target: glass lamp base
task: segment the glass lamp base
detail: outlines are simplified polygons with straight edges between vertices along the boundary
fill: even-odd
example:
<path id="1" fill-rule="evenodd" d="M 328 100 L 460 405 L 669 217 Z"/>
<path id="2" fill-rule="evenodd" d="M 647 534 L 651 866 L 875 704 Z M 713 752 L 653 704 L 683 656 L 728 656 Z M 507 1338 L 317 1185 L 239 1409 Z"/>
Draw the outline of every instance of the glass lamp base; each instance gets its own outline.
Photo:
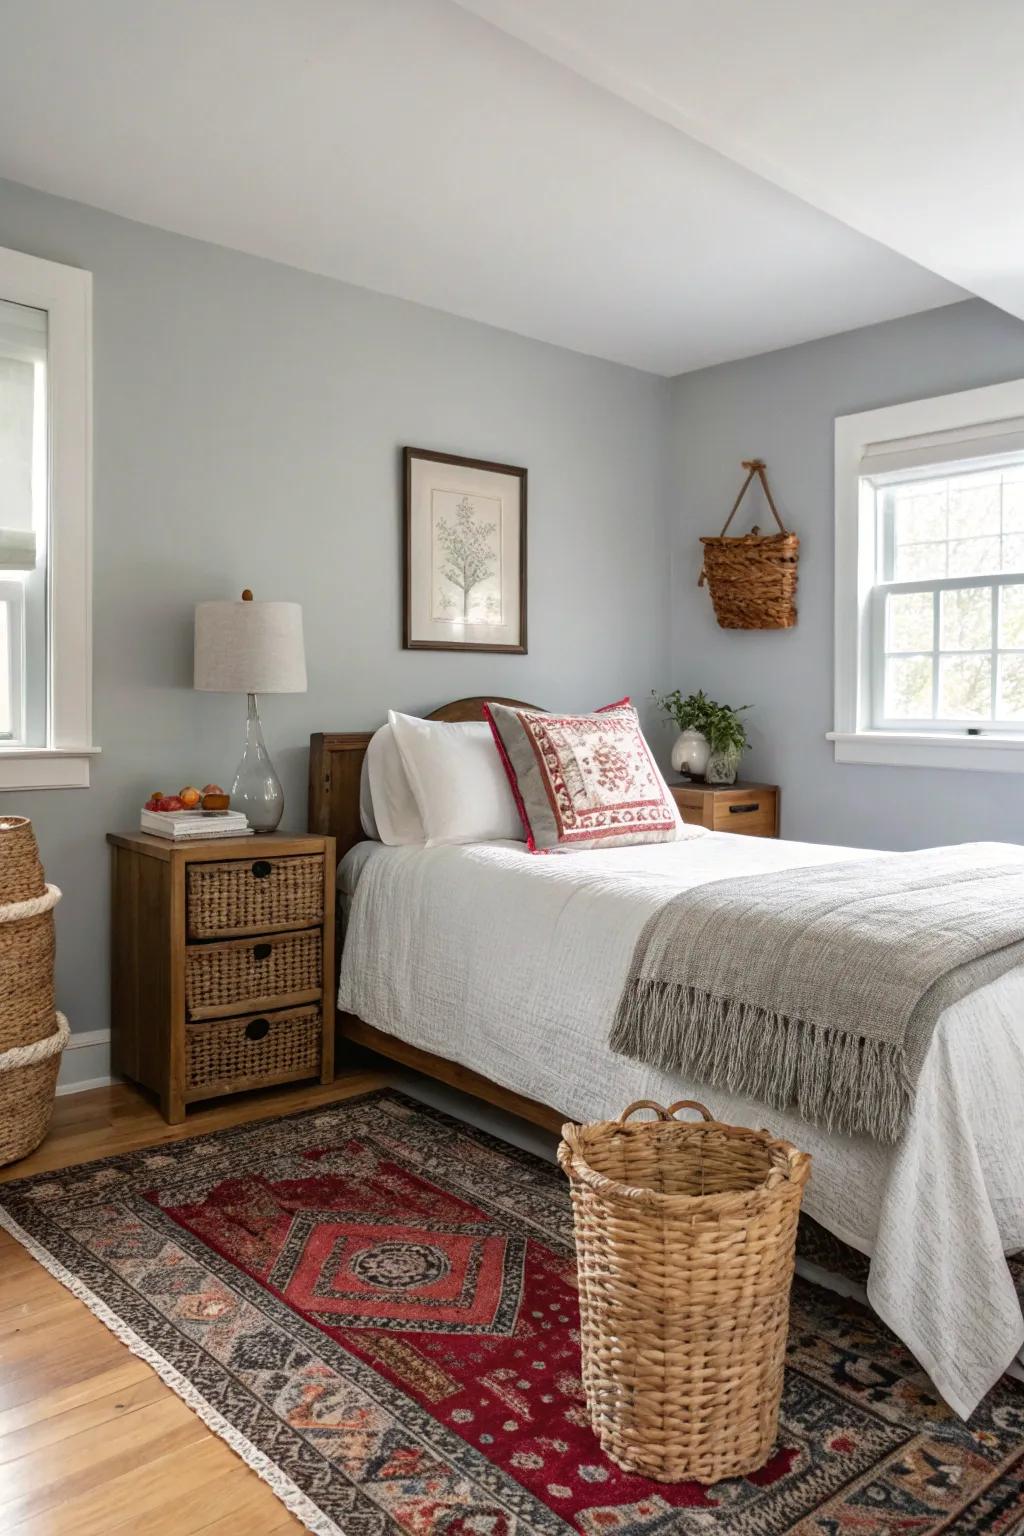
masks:
<path id="1" fill-rule="evenodd" d="M 284 794 L 263 739 L 256 695 L 248 694 L 246 745 L 231 788 L 231 809 L 243 812 L 256 834 L 276 831 L 282 817 L 284 808 Z"/>

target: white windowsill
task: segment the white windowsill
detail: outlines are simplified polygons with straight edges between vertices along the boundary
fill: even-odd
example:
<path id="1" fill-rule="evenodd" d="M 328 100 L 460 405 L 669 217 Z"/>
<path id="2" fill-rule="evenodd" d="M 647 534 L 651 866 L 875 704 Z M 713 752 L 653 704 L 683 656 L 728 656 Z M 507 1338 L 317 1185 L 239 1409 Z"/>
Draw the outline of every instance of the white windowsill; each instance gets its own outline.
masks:
<path id="1" fill-rule="evenodd" d="M 864 730 L 855 732 L 829 731 L 825 738 L 833 742 L 836 763 L 937 768 L 999 772 L 1024 772 L 1024 736 L 1001 736 L 995 733 L 969 737 L 962 733 L 881 731 Z"/>
<path id="2" fill-rule="evenodd" d="M 0 791 L 46 789 L 87 788 L 90 783 L 90 759 L 100 753 L 100 748 L 83 746 L 50 748 L 7 747 L 0 745 Z"/>

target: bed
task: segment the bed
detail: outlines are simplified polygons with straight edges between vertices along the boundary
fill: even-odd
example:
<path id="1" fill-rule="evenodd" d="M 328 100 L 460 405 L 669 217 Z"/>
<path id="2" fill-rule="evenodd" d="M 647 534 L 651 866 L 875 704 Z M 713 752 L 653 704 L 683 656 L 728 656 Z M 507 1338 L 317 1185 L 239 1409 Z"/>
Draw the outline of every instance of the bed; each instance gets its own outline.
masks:
<path id="1" fill-rule="evenodd" d="M 700 1098 L 723 1120 L 770 1127 L 811 1153 L 815 1162 L 804 1208 L 829 1233 L 870 1260 L 866 1291 L 873 1307 L 913 1351 L 951 1407 L 965 1418 L 1002 1372 L 1022 1358 L 1024 1318 L 1006 1255 L 1024 1247 L 1024 970 L 1012 971 L 948 1009 L 938 1026 L 906 1133 L 894 1148 L 861 1136 L 832 1135 L 796 1116 L 612 1054 L 607 1043 L 616 1004 L 643 922 L 671 895 L 709 880 L 870 857 L 866 851 L 708 833 L 698 839 L 540 859 L 509 841 L 441 847 L 388 847 L 365 840 L 358 811 L 359 773 L 369 734 L 313 737 L 310 762 L 310 825 L 339 839 L 339 889 L 348 920 L 339 983 L 339 1028 L 347 1037 L 555 1130 L 563 1120 L 606 1118 L 634 1099 Z M 482 699 L 468 699 L 434 712 L 434 720 L 479 719 Z"/>

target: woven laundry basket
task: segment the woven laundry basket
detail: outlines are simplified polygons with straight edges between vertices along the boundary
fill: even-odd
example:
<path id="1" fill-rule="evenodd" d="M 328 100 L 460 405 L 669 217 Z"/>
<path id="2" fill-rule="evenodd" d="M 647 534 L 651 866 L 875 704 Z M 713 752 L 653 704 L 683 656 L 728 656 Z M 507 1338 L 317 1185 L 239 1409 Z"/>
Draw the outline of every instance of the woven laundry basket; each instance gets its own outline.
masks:
<path id="1" fill-rule="evenodd" d="M 756 1471 L 767 1460 L 775 1440 L 782 1383 L 797 1222 L 811 1158 L 768 1133 L 714 1122 L 706 1107 L 682 1100 L 666 1109 L 647 1100 L 626 1109 L 617 1121 L 565 1126 L 558 1158 L 571 1183 L 578 1257 L 584 1386 L 592 1425 L 605 1452 L 622 1468 L 663 1482 L 692 1479 L 707 1484 Z M 700 1111 L 702 1122 L 681 1122 L 673 1117 L 683 1107 Z M 658 1119 L 627 1123 L 640 1108 L 654 1109 Z"/>
<path id="2" fill-rule="evenodd" d="M 36 1147 L 48 1131 L 61 1055 L 68 1038 L 67 1020 L 55 1011 L 53 970 L 55 949 L 53 910 L 61 894 L 58 888 L 45 882 L 31 823 L 24 817 L 0 817 L 0 1163 L 10 1162 Z"/>

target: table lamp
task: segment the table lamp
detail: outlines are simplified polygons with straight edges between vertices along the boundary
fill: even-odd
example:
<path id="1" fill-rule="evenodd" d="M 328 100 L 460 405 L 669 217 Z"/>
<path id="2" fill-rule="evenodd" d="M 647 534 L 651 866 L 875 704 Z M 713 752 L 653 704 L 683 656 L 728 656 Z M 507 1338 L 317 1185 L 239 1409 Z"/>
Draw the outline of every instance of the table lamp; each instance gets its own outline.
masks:
<path id="1" fill-rule="evenodd" d="M 231 790 L 232 809 L 243 811 L 256 832 L 273 832 L 281 821 L 285 796 L 263 739 L 257 695 L 268 693 L 305 692 L 307 687 L 301 605 L 282 601 L 254 601 L 252 592 L 246 588 L 239 601 L 208 601 L 197 604 L 195 614 L 194 685 L 197 690 L 246 693 L 248 697 L 246 744 Z"/>

